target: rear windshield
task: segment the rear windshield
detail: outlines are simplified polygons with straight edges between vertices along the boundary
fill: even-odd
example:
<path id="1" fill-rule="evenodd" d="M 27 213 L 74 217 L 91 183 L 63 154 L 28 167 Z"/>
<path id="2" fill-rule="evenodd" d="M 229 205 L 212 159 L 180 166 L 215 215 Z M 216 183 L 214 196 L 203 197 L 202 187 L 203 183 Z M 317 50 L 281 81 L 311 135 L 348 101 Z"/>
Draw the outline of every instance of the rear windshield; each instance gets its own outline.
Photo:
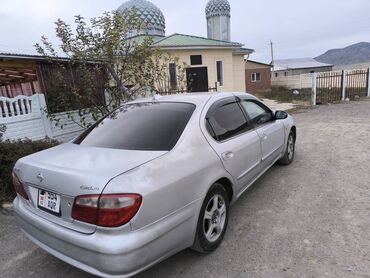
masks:
<path id="1" fill-rule="evenodd" d="M 121 107 L 87 130 L 73 142 L 84 146 L 89 146 L 118 149 L 133 150 L 147 150 L 162 151 L 171 150 L 176 144 L 192 114 L 196 105 L 185 103 L 171 103 L 162 102 L 158 103 L 143 103 L 126 105 Z"/>

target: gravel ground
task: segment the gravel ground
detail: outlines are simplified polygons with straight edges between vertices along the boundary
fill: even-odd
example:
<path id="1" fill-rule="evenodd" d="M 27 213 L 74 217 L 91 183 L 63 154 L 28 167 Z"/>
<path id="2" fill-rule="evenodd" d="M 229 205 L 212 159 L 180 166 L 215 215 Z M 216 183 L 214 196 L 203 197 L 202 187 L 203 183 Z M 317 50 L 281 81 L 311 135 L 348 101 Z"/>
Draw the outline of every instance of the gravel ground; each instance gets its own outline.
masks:
<path id="1" fill-rule="evenodd" d="M 218 250 L 208 255 L 202 255 L 186 250 L 157 265 L 138 276 L 142 278 L 149 277 L 370 277 L 370 149 L 370 101 L 362 101 L 321 107 L 299 114 L 295 114 L 298 130 L 297 150 L 295 162 L 289 167 L 275 166 L 269 171 L 249 190 L 240 199 L 232 208 L 230 221 L 224 241 Z M 91 277 L 86 273 L 78 270 L 49 255 L 34 245 L 21 234 L 11 212 L 3 211 L 0 215 L 0 277 Z"/>

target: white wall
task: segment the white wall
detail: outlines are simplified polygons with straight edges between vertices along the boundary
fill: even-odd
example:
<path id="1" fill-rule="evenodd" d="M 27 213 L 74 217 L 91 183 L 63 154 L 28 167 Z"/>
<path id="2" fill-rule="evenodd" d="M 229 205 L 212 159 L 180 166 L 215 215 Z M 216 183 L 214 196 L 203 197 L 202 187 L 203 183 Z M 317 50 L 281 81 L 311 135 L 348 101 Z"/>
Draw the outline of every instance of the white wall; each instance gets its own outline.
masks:
<path id="1" fill-rule="evenodd" d="M 299 89 L 312 88 L 312 74 L 300 74 L 302 75 L 284 76 L 278 77 L 272 76 L 271 81 L 271 85 L 274 86 L 282 86 L 286 87 L 290 89 Z"/>
<path id="2" fill-rule="evenodd" d="M 77 124 L 79 120 L 78 112 L 74 112 L 76 123 L 67 117 L 67 113 L 62 113 L 56 114 L 56 117 L 61 119 L 58 126 L 47 117 L 45 98 L 43 94 L 37 94 L 29 97 L 25 96 L 20 96 L 13 98 L 0 97 L 0 124 L 6 124 L 6 131 L 2 139 L 7 140 L 27 139 L 36 140 L 43 139 L 47 137 L 63 142 L 69 141 L 79 135 L 84 129 L 84 128 Z M 61 123 L 63 127 L 60 126 Z"/>

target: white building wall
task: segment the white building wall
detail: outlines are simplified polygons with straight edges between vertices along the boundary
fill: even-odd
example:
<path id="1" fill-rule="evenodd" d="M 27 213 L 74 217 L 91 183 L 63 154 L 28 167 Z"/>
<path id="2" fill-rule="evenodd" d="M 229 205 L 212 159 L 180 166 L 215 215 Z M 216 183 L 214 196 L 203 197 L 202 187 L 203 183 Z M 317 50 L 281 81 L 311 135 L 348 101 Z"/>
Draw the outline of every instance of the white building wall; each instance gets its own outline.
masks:
<path id="1" fill-rule="evenodd" d="M 286 87 L 290 89 L 300 89 L 311 88 L 312 86 L 312 74 L 308 73 L 310 74 L 303 74 L 299 75 L 287 76 L 276 77 L 272 74 L 271 81 L 271 86 L 281 86 Z"/>
<path id="2" fill-rule="evenodd" d="M 60 118 L 58 126 L 47 117 L 47 113 L 45 99 L 43 94 L 37 94 L 29 97 L 25 96 L 20 96 L 13 98 L 0 97 L 0 124 L 4 124 L 6 126 L 6 130 L 3 136 L 3 140 L 13 140 L 24 139 L 39 140 L 48 137 L 63 142 L 69 141 L 79 135 L 84 130 L 85 129 L 78 124 L 79 120 L 78 112 L 74 113 L 76 122 L 68 118 L 68 113 L 62 113 L 56 114 L 56 118 Z"/>

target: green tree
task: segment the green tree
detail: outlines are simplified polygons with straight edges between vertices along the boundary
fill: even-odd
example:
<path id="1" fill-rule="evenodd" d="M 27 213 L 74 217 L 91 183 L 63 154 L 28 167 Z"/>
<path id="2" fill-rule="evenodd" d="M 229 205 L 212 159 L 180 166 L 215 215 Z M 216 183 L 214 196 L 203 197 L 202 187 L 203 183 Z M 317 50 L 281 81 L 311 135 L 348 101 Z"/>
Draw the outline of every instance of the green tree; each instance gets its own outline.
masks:
<path id="1" fill-rule="evenodd" d="M 56 36 L 60 43 L 58 50 L 45 36 L 41 37 L 41 42 L 35 45 L 38 53 L 46 57 L 54 71 L 52 91 L 47 99 L 48 107 L 52 112 L 73 111 L 68 113 L 68 117 L 81 125 L 85 127 L 118 107 L 123 103 L 152 92 L 167 93 L 186 90 L 185 70 L 186 64 L 179 63 L 179 59 L 153 47 L 153 39 L 149 36 L 140 36 L 132 37 L 133 31 L 137 33 L 144 27 L 137 18 L 135 10 L 121 13 L 117 11 L 105 13 L 101 16 L 87 21 L 81 16 L 75 16 L 75 28 L 60 19 L 56 23 Z M 169 63 L 176 64 L 177 81 L 170 82 L 169 77 Z M 60 122 L 57 114 L 50 114 L 53 121 Z"/>

